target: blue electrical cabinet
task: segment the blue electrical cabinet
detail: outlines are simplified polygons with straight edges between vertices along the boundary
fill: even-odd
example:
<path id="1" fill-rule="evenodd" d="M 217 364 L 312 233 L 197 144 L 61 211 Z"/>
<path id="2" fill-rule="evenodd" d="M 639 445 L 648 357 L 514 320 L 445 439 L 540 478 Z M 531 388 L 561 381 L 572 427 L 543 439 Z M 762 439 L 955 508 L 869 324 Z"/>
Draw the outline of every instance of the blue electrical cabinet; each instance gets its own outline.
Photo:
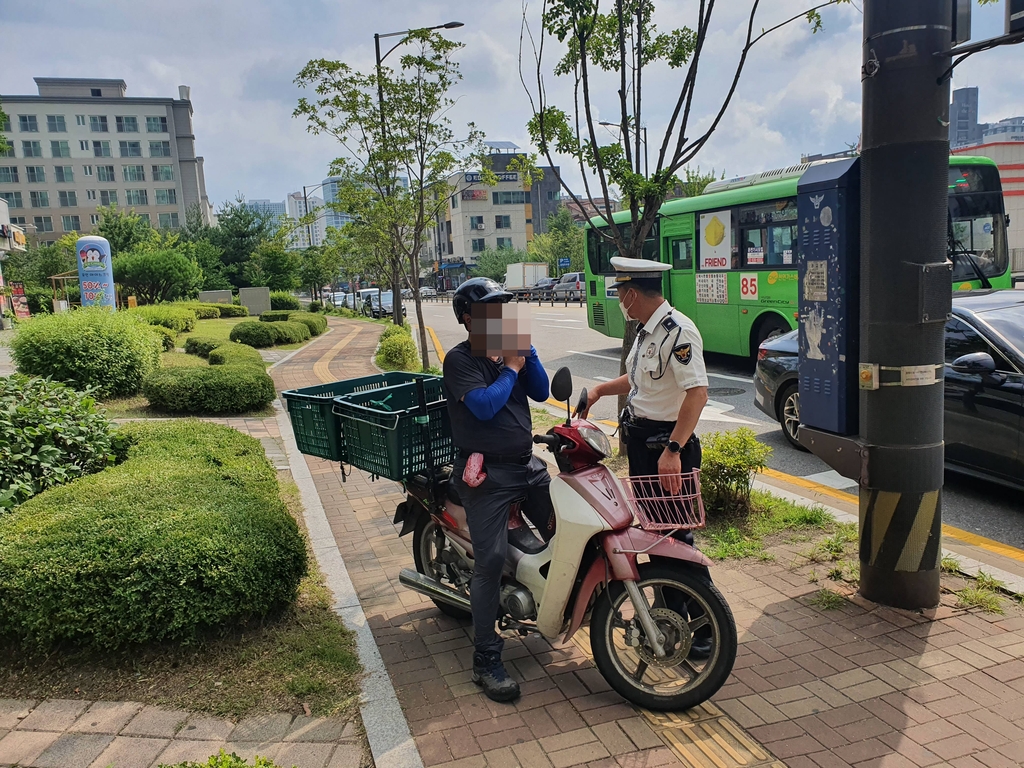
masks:
<path id="1" fill-rule="evenodd" d="M 801 425 L 842 436 L 858 434 L 858 408 L 859 268 L 860 254 L 859 209 L 860 183 L 858 158 L 849 158 L 810 167 L 798 182 L 798 214 L 800 246 L 798 256 L 799 286 L 799 388 Z"/>

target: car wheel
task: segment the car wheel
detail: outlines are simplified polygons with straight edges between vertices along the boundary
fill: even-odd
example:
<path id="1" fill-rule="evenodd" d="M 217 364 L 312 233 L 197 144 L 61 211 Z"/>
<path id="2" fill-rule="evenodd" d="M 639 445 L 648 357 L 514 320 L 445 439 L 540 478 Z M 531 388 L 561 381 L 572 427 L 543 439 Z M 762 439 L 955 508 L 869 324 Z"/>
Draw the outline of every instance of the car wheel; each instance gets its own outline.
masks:
<path id="1" fill-rule="evenodd" d="M 752 358 L 756 358 L 760 345 L 765 341 L 783 334 L 790 330 L 789 326 L 779 317 L 774 316 L 765 318 L 759 325 L 755 334 L 753 335 L 750 354 Z"/>
<path id="2" fill-rule="evenodd" d="M 776 410 L 779 422 L 787 442 L 800 451 L 807 452 L 807 448 L 802 445 L 799 440 L 800 410 L 800 399 L 798 386 L 795 382 L 788 385 L 782 392 L 778 399 L 778 406 Z"/>

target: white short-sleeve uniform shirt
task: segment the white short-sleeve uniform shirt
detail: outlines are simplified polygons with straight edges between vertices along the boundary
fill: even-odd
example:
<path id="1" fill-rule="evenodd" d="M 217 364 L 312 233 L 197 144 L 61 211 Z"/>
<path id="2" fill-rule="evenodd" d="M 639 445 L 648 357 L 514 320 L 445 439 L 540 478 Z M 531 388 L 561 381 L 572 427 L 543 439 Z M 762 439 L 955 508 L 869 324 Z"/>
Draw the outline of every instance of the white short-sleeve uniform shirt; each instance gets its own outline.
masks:
<path id="1" fill-rule="evenodd" d="M 693 321 L 664 301 L 640 329 L 626 362 L 627 373 L 631 387 L 626 406 L 635 417 L 659 421 L 675 422 L 688 389 L 708 386 L 701 336 Z"/>

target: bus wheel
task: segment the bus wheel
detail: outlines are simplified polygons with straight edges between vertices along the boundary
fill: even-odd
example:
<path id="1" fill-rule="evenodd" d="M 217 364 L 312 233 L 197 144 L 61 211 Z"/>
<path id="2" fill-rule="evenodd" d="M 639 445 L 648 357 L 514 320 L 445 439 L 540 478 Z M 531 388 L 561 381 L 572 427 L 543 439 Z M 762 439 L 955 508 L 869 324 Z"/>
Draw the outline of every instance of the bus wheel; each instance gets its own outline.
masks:
<path id="1" fill-rule="evenodd" d="M 751 345 L 750 356 L 756 359 L 758 349 L 763 342 L 767 340 L 783 334 L 791 330 L 787 323 L 779 316 L 769 315 L 762 320 L 756 327 L 751 337 Z"/>

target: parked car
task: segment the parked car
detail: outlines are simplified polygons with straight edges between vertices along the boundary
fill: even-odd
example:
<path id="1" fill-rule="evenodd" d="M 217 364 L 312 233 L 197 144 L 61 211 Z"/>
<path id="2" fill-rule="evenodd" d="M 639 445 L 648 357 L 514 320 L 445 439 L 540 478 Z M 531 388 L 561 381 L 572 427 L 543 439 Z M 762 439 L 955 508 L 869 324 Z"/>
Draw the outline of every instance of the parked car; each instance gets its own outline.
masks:
<path id="1" fill-rule="evenodd" d="M 954 295 L 953 316 L 945 325 L 944 420 L 945 461 L 948 469 L 1024 489 L 1024 293 L 1010 290 Z M 792 331 L 760 344 L 754 381 L 756 407 L 779 422 L 788 441 L 799 449 L 800 405 L 798 387 L 798 331 Z"/>
<path id="2" fill-rule="evenodd" d="M 538 293 L 542 295 L 546 295 L 551 293 L 554 287 L 558 282 L 558 278 L 548 277 L 543 277 L 535 285 L 531 286 L 529 290 L 534 293 Z"/>
<path id="3" fill-rule="evenodd" d="M 576 300 L 582 298 L 583 294 L 583 287 L 585 280 L 585 274 L 581 272 L 564 273 L 552 289 L 552 295 L 554 299 L 563 299 Z"/>
<path id="4" fill-rule="evenodd" d="M 365 306 L 368 314 L 376 319 L 389 315 L 394 311 L 392 291 L 386 291 L 379 295 L 375 292 L 368 296 Z M 403 303 L 402 310 L 403 317 L 407 315 L 407 306 Z"/>
<path id="5" fill-rule="evenodd" d="M 420 297 L 434 297 L 438 295 L 436 289 L 430 286 L 420 286 Z"/>

